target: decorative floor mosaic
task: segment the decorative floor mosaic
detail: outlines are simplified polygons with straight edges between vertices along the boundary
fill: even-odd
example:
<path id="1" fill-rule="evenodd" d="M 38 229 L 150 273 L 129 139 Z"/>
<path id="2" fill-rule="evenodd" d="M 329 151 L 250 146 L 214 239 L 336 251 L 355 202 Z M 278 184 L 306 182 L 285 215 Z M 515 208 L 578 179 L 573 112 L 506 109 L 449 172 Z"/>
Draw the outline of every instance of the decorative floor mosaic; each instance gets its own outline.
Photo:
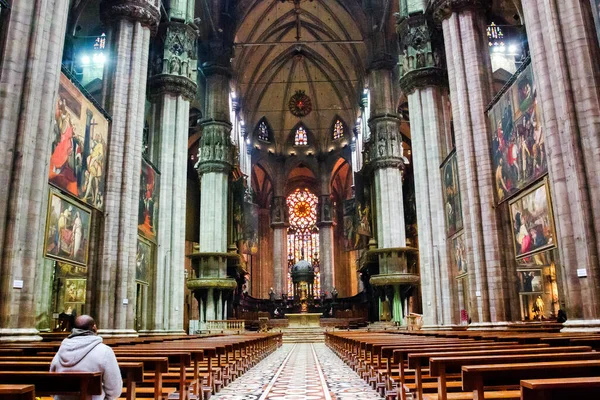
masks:
<path id="1" fill-rule="evenodd" d="M 381 397 L 362 380 L 331 351 L 323 344 L 304 344 L 285 344 L 241 377 L 229 385 L 210 399 L 223 400 L 309 400 L 381 399 Z"/>

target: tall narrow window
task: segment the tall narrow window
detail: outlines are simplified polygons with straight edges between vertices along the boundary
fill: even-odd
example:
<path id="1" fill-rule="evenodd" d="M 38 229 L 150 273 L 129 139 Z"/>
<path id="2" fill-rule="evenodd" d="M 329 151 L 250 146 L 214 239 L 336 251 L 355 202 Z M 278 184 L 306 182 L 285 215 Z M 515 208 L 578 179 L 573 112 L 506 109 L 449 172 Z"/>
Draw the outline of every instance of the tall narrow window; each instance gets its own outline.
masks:
<path id="1" fill-rule="evenodd" d="M 311 263 L 313 267 L 315 275 L 313 289 L 313 295 L 319 298 L 321 289 L 320 285 L 319 246 L 319 231 L 316 225 L 317 217 L 317 208 L 318 198 L 306 188 L 304 189 L 298 189 L 287 197 L 287 204 L 289 212 L 288 245 L 288 293 L 293 294 L 293 285 L 291 277 L 291 269 L 298 262 L 303 259 Z"/>
<path id="2" fill-rule="evenodd" d="M 344 135 L 344 127 L 342 122 L 338 119 L 334 125 L 333 134 L 333 139 L 336 140 L 337 140 L 343 137 Z"/>
<path id="3" fill-rule="evenodd" d="M 295 140 L 294 144 L 297 146 L 307 146 L 308 144 L 307 134 L 305 128 L 301 126 L 299 128 L 298 126 L 295 136 Z"/>
<path id="4" fill-rule="evenodd" d="M 258 127 L 258 139 L 262 141 L 269 142 L 269 131 L 267 126 L 265 122 L 263 121 L 262 120 Z"/>

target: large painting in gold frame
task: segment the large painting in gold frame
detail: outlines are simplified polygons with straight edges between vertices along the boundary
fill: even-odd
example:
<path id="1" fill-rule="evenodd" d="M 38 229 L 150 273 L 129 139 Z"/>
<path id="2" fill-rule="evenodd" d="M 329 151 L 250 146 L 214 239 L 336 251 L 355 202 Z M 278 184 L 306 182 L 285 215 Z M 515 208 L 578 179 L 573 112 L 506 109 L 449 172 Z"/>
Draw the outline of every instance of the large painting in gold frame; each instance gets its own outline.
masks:
<path id="1" fill-rule="evenodd" d="M 65 261 L 76 264 L 87 265 L 88 258 L 89 240 L 91 217 L 91 211 L 78 203 L 63 195 L 50 189 L 46 226 L 44 249 L 44 255 L 49 258 Z"/>
<path id="2" fill-rule="evenodd" d="M 547 178 L 540 182 L 513 200 L 509 202 L 509 207 L 511 216 L 514 248 L 516 257 L 521 258 L 556 246 L 556 235 L 552 210 L 551 198 Z"/>

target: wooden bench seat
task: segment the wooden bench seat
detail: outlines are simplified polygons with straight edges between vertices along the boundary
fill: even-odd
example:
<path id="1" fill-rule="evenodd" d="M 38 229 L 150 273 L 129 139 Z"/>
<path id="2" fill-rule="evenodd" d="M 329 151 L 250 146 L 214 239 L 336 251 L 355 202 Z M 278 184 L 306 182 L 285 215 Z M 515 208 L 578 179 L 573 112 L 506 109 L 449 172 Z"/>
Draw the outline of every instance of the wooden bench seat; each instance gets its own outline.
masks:
<path id="1" fill-rule="evenodd" d="M 584 378 L 562 378 L 548 379 L 526 380 L 521 380 L 521 400 L 553 400 L 573 398 L 582 399 L 600 399 L 600 377 L 588 377 Z"/>
<path id="2" fill-rule="evenodd" d="M 4 400 L 35 400 L 35 385 L 26 385 L 4 384 L 0 384 L 0 398 Z"/>
<path id="3" fill-rule="evenodd" d="M 102 392 L 102 377 L 100 372 L 66 372 L 58 373 L 43 371 L 0 371 L 0 384 L 30 384 L 35 386 L 35 390 L 36 396 L 66 395 L 77 396 L 82 400 L 86 400 L 91 395 L 100 395 Z"/>
<path id="4" fill-rule="evenodd" d="M 549 362 L 505 364 L 471 365 L 462 366 L 462 374 L 463 390 L 473 392 L 473 400 L 483 400 L 486 387 L 495 386 L 515 386 L 519 385 L 521 380 L 555 378 L 588 377 L 595 377 L 600 376 L 600 360 L 581 360 L 579 361 Z"/>

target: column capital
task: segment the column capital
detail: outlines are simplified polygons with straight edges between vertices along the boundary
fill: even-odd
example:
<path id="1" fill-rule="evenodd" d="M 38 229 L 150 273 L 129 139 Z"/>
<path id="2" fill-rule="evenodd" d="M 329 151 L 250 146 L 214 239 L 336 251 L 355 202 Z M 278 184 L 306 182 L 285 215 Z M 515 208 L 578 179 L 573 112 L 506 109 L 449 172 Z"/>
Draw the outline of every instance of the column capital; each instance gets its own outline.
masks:
<path id="1" fill-rule="evenodd" d="M 391 168 L 404 169 L 406 159 L 403 154 L 402 139 L 399 129 L 400 117 L 396 114 L 382 114 L 372 116 L 369 120 L 369 126 L 372 133 L 370 138 L 365 144 L 364 155 L 365 153 L 365 165 L 373 170 L 385 168 Z"/>
<path id="2" fill-rule="evenodd" d="M 488 0 L 433 0 L 430 7 L 433 11 L 433 18 L 439 23 L 448 18 L 454 13 L 469 9 L 481 11 L 486 10 L 492 3 Z"/>
<path id="3" fill-rule="evenodd" d="M 189 24 L 178 22 L 167 22 L 159 27 L 159 36 L 161 40 L 157 40 L 151 55 L 152 62 L 150 66 L 149 93 L 151 97 L 167 93 L 182 96 L 191 102 L 195 98 L 197 86 L 197 38 L 198 34 L 196 29 Z"/>
<path id="4" fill-rule="evenodd" d="M 195 166 L 200 176 L 205 173 L 216 172 L 228 174 L 232 167 L 234 158 L 234 147 L 231 142 L 230 137 L 232 126 L 230 122 L 210 120 L 203 123 L 202 126 L 203 130 L 198 151 L 198 160 Z"/>
<path id="5" fill-rule="evenodd" d="M 285 197 L 281 196 L 276 196 L 272 198 L 271 205 L 271 228 L 287 228 L 289 225 L 289 214 L 287 205 Z"/>
<path id="6" fill-rule="evenodd" d="M 223 75 L 228 78 L 232 78 L 232 71 L 231 66 L 224 65 L 214 62 L 204 62 L 201 67 L 201 70 L 204 76 L 207 77 L 213 75 Z"/>
<path id="7" fill-rule="evenodd" d="M 333 225 L 333 206 L 331 196 L 328 194 L 324 195 L 320 195 L 317 210 L 318 223 L 317 224 L 319 227 L 324 226 L 329 226 Z"/>
<path id="8" fill-rule="evenodd" d="M 443 50 L 443 34 L 435 25 L 432 19 L 427 14 L 415 14 L 399 21 L 396 27 L 399 39 L 400 51 L 398 66 L 399 80 L 400 85 L 405 94 L 411 94 L 415 89 L 430 86 L 440 86 L 447 85 L 447 73 L 445 69 L 445 54 Z"/>
<path id="9" fill-rule="evenodd" d="M 150 29 L 153 34 L 157 32 L 159 21 L 160 23 L 160 10 L 153 0 L 103 0 L 100 5 L 100 14 L 102 22 L 108 25 L 120 20 L 125 19 L 135 22 L 139 22 L 144 26 Z"/>

